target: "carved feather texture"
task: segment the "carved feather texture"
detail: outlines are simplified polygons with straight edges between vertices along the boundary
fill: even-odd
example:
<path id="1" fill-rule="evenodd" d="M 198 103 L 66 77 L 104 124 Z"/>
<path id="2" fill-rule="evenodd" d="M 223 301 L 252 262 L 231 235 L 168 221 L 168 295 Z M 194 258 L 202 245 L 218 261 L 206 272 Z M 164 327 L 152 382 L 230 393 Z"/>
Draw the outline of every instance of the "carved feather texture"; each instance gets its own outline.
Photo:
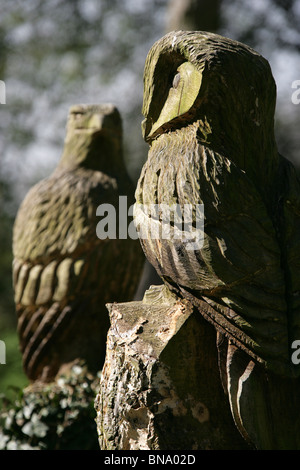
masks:
<path id="1" fill-rule="evenodd" d="M 280 250 L 275 231 L 258 191 L 249 178 L 228 159 L 223 157 L 199 144 L 196 136 L 197 124 L 183 130 L 178 130 L 170 135 L 163 135 L 153 143 L 141 176 L 136 194 L 137 202 L 144 204 L 178 204 L 182 206 L 190 201 L 194 204 L 205 204 L 204 247 L 200 250 L 187 250 L 180 240 L 156 240 L 150 237 L 141 241 L 147 256 L 163 278 L 199 297 L 216 309 L 214 320 L 218 327 L 230 334 L 244 347 L 277 369 L 281 362 L 288 368 L 290 362 L 289 351 L 289 333 L 287 323 L 284 274 L 281 268 Z"/>
<path id="2" fill-rule="evenodd" d="M 295 425 L 290 404 L 284 407 L 286 416 L 282 429 L 277 430 L 283 413 L 278 411 L 279 398 L 287 392 L 287 400 L 298 408 L 296 397 L 299 391 L 300 367 L 291 361 L 293 341 L 300 338 L 299 294 L 300 288 L 300 183 L 293 165 L 277 153 L 274 133 L 275 85 L 269 65 L 258 53 L 244 45 L 211 33 L 178 31 L 170 33 L 154 44 L 147 57 L 144 78 L 143 133 L 150 146 L 147 160 L 142 170 L 136 192 L 136 202 L 142 204 L 180 204 L 204 205 L 204 242 L 201 248 L 193 250 L 187 249 L 185 242 L 177 239 L 142 237 L 141 242 L 145 254 L 169 288 L 192 301 L 207 320 L 214 324 L 222 339 L 224 354 L 219 346 L 221 376 L 227 390 L 234 419 L 243 436 L 259 448 L 299 448 L 300 440 L 299 419 Z M 189 111 L 174 118 L 172 103 L 168 104 L 168 89 L 181 64 L 187 60 L 202 73 L 202 82 L 198 97 Z M 164 116 L 168 116 L 168 105 L 170 118 L 161 123 L 160 112 L 163 106 Z M 184 82 L 179 88 L 184 91 Z"/>
<path id="3" fill-rule="evenodd" d="M 51 380 L 64 365 L 78 359 L 84 360 L 93 373 L 101 368 L 104 358 L 107 332 L 109 325 L 108 313 L 105 306 L 107 302 L 131 300 L 139 280 L 143 263 L 143 255 L 135 240 L 102 240 L 97 237 L 96 226 L 100 219 L 95 215 L 99 204 L 111 204 L 118 210 L 119 195 L 128 195 L 130 201 L 133 196 L 133 187 L 125 170 L 121 153 L 114 158 L 120 164 L 111 170 L 110 174 L 81 165 L 59 165 L 52 175 L 35 185 L 28 193 L 19 209 L 14 226 L 13 243 L 14 258 L 13 265 L 13 275 L 16 309 L 18 317 L 18 330 L 25 371 L 30 379 Z M 98 160 L 104 159 L 102 141 L 98 149 Z M 101 115 L 101 109 L 94 111 Z M 88 156 L 89 151 L 84 150 Z"/>

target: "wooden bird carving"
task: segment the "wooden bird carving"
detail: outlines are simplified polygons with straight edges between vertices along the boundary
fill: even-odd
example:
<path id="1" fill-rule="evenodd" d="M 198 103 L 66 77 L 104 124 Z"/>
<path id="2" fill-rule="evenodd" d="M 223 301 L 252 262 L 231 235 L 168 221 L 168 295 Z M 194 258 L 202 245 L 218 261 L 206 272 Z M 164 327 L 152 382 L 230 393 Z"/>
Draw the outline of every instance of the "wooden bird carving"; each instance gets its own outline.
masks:
<path id="1" fill-rule="evenodd" d="M 18 320 L 17 326 L 25 371 L 31 380 L 51 381 L 65 365 L 79 359 L 84 360 L 90 371 L 94 372 L 100 369 L 104 360 L 106 336 L 110 320 L 104 303 L 115 301 L 124 301 L 132 298 L 138 283 L 145 258 L 137 240 L 129 239 L 99 239 L 95 231 L 100 219 L 95 213 L 101 204 L 112 204 L 117 210 L 120 195 L 128 197 L 128 205 L 134 201 L 134 188 L 127 173 L 122 154 L 122 123 L 118 110 L 111 104 L 98 105 L 75 105 L 70 108 L 64 147 L 60 162 L 52 175 L 35 185 L 28 193 L 20 207 L 15 221 L 13 235 L 13 270 L 15 301 Z"/>
<path id="2" fill-rule="evenodd" d="M 299 408 L 300 384 L 300 366 L 292 361 L 293 343 L 300 338 L 300 185 L 294 166 L 278 153 L 274 133 L 274 114 L 276 98 L 276 87 L 268 61 L 248 46 L 212 33 L 176 31 L 168 34 L 154 44 L 147 57 L 144 70 L 143 134 L 150 147 L 147 160 L 142 170 L 136 192 L 136 206 L 165 205 L 178 205 L 184 213 L 184 205 L 192 206 L 194 226 L 197 205 L 204 206 L 204 224 L 203 243 L 190 250 L 185 239 L 166 237 L 141 237 L 141 244 L 148 259 L 171 290 L 192 301 L 204 317 L 215 326 L 217 333 L 221 377 L 228 394 L 233 417 L 242 435 L 257 448 L 300 448 Z M 136 216 L 137 229 L 141 230 L 140 219 Z M 155 223 L 163 223 L 158 214 Z"/>

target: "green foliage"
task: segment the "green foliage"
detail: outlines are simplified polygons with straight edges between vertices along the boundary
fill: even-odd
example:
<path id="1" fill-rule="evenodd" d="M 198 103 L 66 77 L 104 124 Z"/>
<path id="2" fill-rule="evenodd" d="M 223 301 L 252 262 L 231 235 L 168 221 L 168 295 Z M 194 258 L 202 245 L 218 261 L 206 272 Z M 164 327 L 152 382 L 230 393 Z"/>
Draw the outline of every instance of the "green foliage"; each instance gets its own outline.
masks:
<path id="1" fill-rule="evenodd" d="M 71 371 L 58 379 L 56 383 L 45 384 L 30 386 L 26 389 L 19 391 L 19 395 L 14 402 L 2 396 L 2 411 L 0 415 L 0 450 L 99 450 L 95 418 L 94 401 L 96 394 L 96 388 L 99 382 L 99 377 L 90 376 L 83 365 L 74 365 Z"/>
<path id="2" fill-rule="evenodd" d="M 28 379 L 23 371 L 22 360 L 17 333 L 14 329 L 5 329 L 3 332 L 1 329 L 1 335 L 0 339 L 5 342 L 6 354 L 6 364 L 0 364 L 0 393 L 5 394 L 6 398 L 11 399 L 15 398 L 15 389 L 21 389 L 28 385 Z"/>
<path id="3" fill-rule="evenodd" d="M 1 249 L 0 264 L 0 329 L 3 329 L 3 324 L 11 326 L 15 324 L 13 314 L 14 310 L 11 267 L 12 261 L 11 243 L 13 219 L 9 212 L 11 201 L 12 203 L 11 190 L 7 182 L 2 179 L 0 174 L 0 245 Z"/>

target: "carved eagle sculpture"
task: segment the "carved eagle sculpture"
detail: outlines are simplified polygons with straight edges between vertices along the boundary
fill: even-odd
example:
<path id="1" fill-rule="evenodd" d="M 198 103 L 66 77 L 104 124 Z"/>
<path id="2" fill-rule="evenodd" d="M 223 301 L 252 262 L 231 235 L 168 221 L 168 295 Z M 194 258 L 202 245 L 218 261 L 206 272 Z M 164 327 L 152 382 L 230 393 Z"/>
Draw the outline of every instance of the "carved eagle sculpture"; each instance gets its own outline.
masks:
<path id="1" fill-rule="evenodd" d="M 274 114 L 276 98 L 276 87 L 268 61 L 248 46 L 212 33 L 176 31 L 169 33 L 152 46 L 146 60 L 144 73 L 143 134 L 150 147 L 147 160 L 142 170 L 136 192 L 136 224 L 145 254 L 169 288 L 192 302 L 206 319 L 216 327 L 221 376 L 227 391 L 234 420 L 243 436 L 258 448 L 300 448 L 299 407 L 300 387 L 299 383 L 300 367 L 292 361 L 294 342 L 300 339 L 300 184 L 293 165 L 278 153 L 274 133 Z M 185 205 L 192 210 L 192 225 L 196 231 L 197 206 L 204 208 L 204 225 L 201 243 L 191 245 L 189 238 L 160 236 L 141 236 L 143 221 L 137 207 L 179 206 L 183 215 Z M 159 210 L 153 218 L 153 224 L 159 225 L 161 235 L 164 219 Z M 171 226 L 176 226 L 176 220 L 171 218 Z"/>
<path id="2" fill-rule="evenodd" d="M 51 176 L 36 184 L 27 194 L 18 211 L 13 230 L 13 272 L 17 323 L 24 368 L 30 380 L 50 381 L 67 365 L 78 359 L 83 360 L 92 373 L 101 369 L 104 359 L 107 332 L 110 320 L 104 303 L 132 299 L 139 280 L 144 261 L 144 255 L 137 240 L 127 239 L 100 239 L 95 231 L 100 220 L 97 216 L 97 208 L 102 204 L 112 204 L 118 214 L 119 195 L 127 196 L 129 205 L 134 203 L 134 188 L 127 173 L 122 154 L 122 123 L 118 110 L 111 104 L 97 105 L 73 105 L 69 111 L 66 137 L 61 160 Z"/>

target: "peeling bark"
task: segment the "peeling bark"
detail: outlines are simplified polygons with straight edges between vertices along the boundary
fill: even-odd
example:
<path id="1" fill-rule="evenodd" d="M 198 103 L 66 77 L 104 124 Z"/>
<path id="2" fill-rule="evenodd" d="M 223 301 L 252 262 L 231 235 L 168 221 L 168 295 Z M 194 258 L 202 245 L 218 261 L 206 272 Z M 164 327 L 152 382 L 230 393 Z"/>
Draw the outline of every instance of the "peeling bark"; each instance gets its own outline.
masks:
<path id="1" fill-rule="evenodd" d="M 205 321 L 188 301 L 179 299 L 164 286 L 152 286 L 145 294 L 143 301 L 107 305 L 110 313 L 111 326 L 108 335 L 106 358 L 101 379 L 99 392 L 96 398 L 97 424 L 100 448 L 104 450 L 186 450 L 209 449 L 243 449 L 247 446 L 235 427 L 219 376 L 215 332 L 213 327 Z"/>

